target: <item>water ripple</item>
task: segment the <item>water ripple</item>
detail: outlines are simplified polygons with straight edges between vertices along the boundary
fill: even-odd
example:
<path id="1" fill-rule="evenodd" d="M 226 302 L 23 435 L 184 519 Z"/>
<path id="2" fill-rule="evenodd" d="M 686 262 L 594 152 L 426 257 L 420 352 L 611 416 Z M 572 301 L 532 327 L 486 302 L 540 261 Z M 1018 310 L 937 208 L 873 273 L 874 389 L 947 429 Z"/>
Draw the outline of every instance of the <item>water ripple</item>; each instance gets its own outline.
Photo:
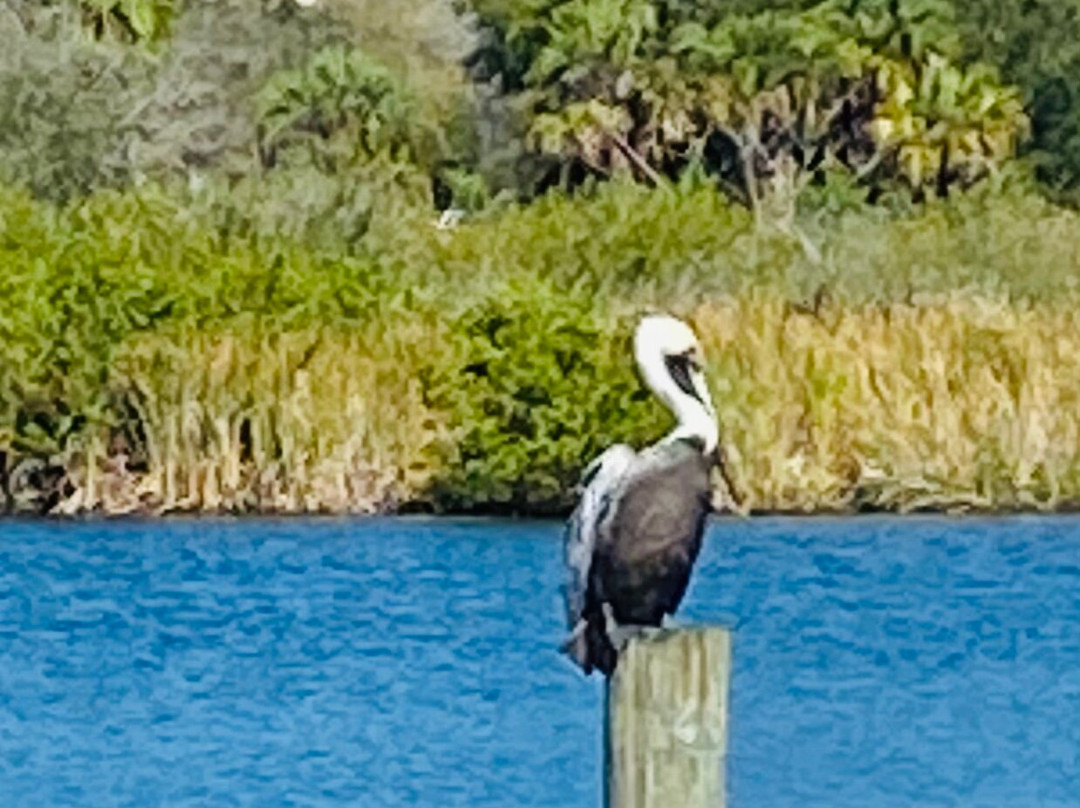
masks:
<path id="1" fill-rule="evenodd" d="M 558 524 L 414 521 L 221 521 L 0 525 L 0 805 L 111 808 L 167 806 L 586 806 L 599 802 L 601 687 L 583 679 L 554 651 L 561 634 Z M 685 604 L 684 619 L 725 622 L 736 630 L 729 778 L 732 808 L 1070 805 L 1080 774 L 1080 522 L 1068 519 L 963 520 L 871 520 L 715 522 Z"/>

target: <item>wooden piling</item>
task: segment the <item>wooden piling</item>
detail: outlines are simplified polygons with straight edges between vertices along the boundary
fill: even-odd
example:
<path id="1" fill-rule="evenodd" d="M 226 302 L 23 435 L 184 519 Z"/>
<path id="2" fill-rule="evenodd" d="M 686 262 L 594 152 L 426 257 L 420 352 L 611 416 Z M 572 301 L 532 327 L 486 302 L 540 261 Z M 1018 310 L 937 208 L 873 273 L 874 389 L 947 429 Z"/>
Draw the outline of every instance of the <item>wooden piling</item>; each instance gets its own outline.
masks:
<path id="1" fill-rule="evenodd" d="M 607 688 L 605 740 L 605 803 L 608 808 L 659 808 L 673 804 L 682 808 L 725 808 L 725 768 L 731 652 L 730 632 L 717 626 L 652 630 L 633 640 L 624 649 Z"/>

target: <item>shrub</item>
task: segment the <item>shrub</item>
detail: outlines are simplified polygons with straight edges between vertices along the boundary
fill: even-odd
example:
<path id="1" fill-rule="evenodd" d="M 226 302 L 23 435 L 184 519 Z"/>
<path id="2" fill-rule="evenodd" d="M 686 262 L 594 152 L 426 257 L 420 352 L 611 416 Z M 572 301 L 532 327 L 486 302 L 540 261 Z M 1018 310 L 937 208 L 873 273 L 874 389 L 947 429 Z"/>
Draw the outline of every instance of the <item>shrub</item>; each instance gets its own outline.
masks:
<path id="1" fill-rule="evenodd" d="M 572 501 L 574 485 L 585 465 L 610 444 L 621 440 L 636 445 L 659 436 L 664 423 L 663 414 L 636 377 L 629 348 L 627 323 L 609 322 L 587 303 L 572 301 L 541 287 L 494 299 L 457 323 L 460 356 L 449 368 L 427 368 L 422 376 L 429 405 L 449 412 L 455 435 L 446 455 L 446 469 L 430 492 L 439 506 L 455 510 L 486 509 L 548 513 L 560 511 Z"/>
<path id="2" fill-rule="evenodd" d="M 436 229 L 429 213 L 415 216 L 380 197 L 361 242 L 345 246 L 332 218 L 318 231 L 277 232 L 265 212 L 289 222 L 287 205 L 254 214 L 238 191 L 193 196 L 149 184 L 124 191 L 102 191 L 65 207 L 34 200 L 25 192 L 0 191 L 0 488 L 36 491 L 28 507 L 49 508 L 69 482 L 89 492 L 83 502 L 117 502 L 78 474 L 91 457 L 104 457 L 118 432 L 129 445 L 151 440 L 163 465 L 145 471 L 163 508 L 201 503 L 317 503 L 322 495 L 294 482 L 300 474 L 341 507 L 378 507 L 383 479 L 394 502 L 425 497 L 446 509 L 495 509 L 550 513 L 568 506 L 580 469 L 608 444 L 622 439 L 640 447 L 668 430 L 671 416 L 639 385 L 628 343 L 633 318 L 654 306 L 692 317 L 706 339 L 719 401 L 741 401 L 730 439 L 765 465 L 742 467 L 756 503 L 792 503 L 811 490 L 778 466 L 791 444 L 769 444 L 776 415 L 819 377 L 815 346 L 844 321 L 847 351 L 856 353 L 864 319 L 883 327 L 926 295 L 954 292 L 1067 324 L 1080 292 L 1080 216 L 1020 189 L 978 190 L 963 197 L 890 212 L 852 203 L 844 187 L 824 188 L 822 205 L 799 214 L 821 257 L 812 262 L 790 236 L 760 228 L 748 212 L 708 187 L 687 185 L 670 193 L 618 181 L 575 196 L 552 194 L 529 205 L 485 213 L 451 230 Z M 836 467 L 819 479 L 822 502 L 842 502 L 851 493 L 849 447 L 840 429 L 828 437 Z M 269 489 L 253 465 L 234 475 L 245 428 L 266 435 Z M 813 325 L 798 356 L 784 348 L 788 324 Z M 793 398 L 775 405 L 777 392 L 761 381 L 766 358 Z M 380 415 L 389 406 L 409 411 L 408 429 L 390 429 Z M 1051 346 L 1053 329 L 1039 327 L 1029 362 Z M 919 336 L 925 356 L 948 356 L 949 347 Z M 152 416 L 132 414 L 134 385 Z M 905 340 L 933 320 L 912 316 Z M 165 466 L 194 478 L 172 485 Z M 913 386 L 922 365 L 902 360 Z M 901 446 L 908 437 L 900 428 L 883 446 Z M 429 464 L 427 442 L 438 433 L 441 443 Z M 876 366 L 893 367 L 902 361 L 875 354 Z M 1024 330 L 1034 328 L 1037 316 L 1016 315 Z M 241 184 L 255 205 L 261 188 Z M 354 428 L 343 412 L 365 413 Z M 217 489 L 225 475 L 240 487 Z M 418 464 L 409 477 L 396 463 Z"/>
<path id="3" fill-rule="evenodd" d="M 5 348 L 0 370 L 0 452 L 9 464 L 22 457 L 52 464 L 79 448 L 84 437 L 113 427 L 118 416 L 110 396 L 110 380 L 117 349 L 135 333 L 155 330 L 164 323 L 185 323 L 188 327 L 207 328 L 235 318 L 254 315 L 286 331 L 320 321 L 364 320 L 372 316 L 374 301 L 394 298 L 380 283 L 377 266 L 343 257 L 320 256 L 287 239 L 252 241 L 222 237 L 203 222 L 192 220 L 176 199 L 147 188 L 139 193 L 102 192 L 62 210 L 8 191 L 0 199 L 0 342 Z"/>
<path id="4" fill-rule="evenodd" d="M 261 147 L 269 164 L 277 163 L 277 151 L 307 145 L 307 158 L 328 173 L 335 173 L 384 153 L 394 153 L 405 162 L 415 162 L 423 151 L 423 133 L 414 124 L 413 100 L 399 79 L 384 66 L 361 50 L 332 45 L 313 54 L 301 69 L 281 72 L 273 76 L 256 98 Z"/>

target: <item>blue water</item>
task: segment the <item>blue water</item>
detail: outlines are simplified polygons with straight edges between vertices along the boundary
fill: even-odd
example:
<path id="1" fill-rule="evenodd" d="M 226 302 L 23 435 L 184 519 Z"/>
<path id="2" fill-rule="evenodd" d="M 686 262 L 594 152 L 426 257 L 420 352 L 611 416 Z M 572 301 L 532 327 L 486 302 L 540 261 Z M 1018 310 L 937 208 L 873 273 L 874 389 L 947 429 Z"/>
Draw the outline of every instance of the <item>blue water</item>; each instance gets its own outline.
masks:
<path id="1" fill-rule="evenodd" d="M 597 807 L 602 685 L 582 678 L 554 649 L 561 635 L 558 524 L 382 520 L 40 524 L 0 522 L 0 806 L 368 806 Z M 893 806 L 1075 806 L 1080 800 L 1080 519 L 715 521 L 683 608 L 684 620 L 725 622 L 735 633 L 729 773 L 731 808 L 889 808 Z"/>

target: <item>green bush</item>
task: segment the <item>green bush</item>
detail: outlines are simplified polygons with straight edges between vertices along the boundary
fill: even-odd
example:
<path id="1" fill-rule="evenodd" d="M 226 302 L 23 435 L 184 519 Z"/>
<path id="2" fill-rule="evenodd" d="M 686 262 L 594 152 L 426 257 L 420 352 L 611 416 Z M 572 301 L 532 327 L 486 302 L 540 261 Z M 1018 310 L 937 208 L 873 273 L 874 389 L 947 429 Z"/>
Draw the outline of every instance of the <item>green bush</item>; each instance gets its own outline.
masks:
<path id="1" fill-rule="evenodd" d="M 73 449 L 85 432 L 109 427 L 117 413 L 110 411 L 110 372 L 115 351 L 134 333 L 157 329 L 164 321 L 203 329 L 235 318 L 256 317 L 285 330 L 321 321 L 368 321 L 380 299 L 395 299 L 379 275 L 379 266 L 340 255 L 320 255 L 287 238 L 254 240 L 224 237 L 205 221 L 193 220 L 181 201 L 148 187 L 139 193 L 102 192 L 65 209 L 32 200 L 22 193 L 6 192 L 0 198 L 0 338 L 5 351 L 0 367 L 0 452 L 53 459 Z"/>
<path id="2" fill-rule="evenodd" d="M 563 511 L 574 497 L 573 488 L 584 466 L 612 443 L 622 441 L 637 445 L 660 436 L 665 415 L 637 379 L 630 349 L 628 322 L 611 323 L 587 303 L 575 302 L 541 287 L 507 292 L 458 322 L 459 358 L 450 368 L 426 368 L 422 376 L 428 405 L 450 413 L 454 436 L 446 451 L 446 470 L 430 492 L 438 505 L 451 510 L 481 509 L 545 514 Z"/>
<path id="3" fill-rule="evenodd" d="M 256 98 L 260 143 L 267 162 L 276 163 L 280 152 L 304 146 L 307 159 L 330 175 L 387 153 L 392 154 L 404 162 L 416 162 L 433 149 L 433 138 L 415 124 L 414 101 L 400 80 L 386 67 L 363 51 L 342 46 L 332 46 L 316 52 L 300 69 L 275 73 Z"/>

